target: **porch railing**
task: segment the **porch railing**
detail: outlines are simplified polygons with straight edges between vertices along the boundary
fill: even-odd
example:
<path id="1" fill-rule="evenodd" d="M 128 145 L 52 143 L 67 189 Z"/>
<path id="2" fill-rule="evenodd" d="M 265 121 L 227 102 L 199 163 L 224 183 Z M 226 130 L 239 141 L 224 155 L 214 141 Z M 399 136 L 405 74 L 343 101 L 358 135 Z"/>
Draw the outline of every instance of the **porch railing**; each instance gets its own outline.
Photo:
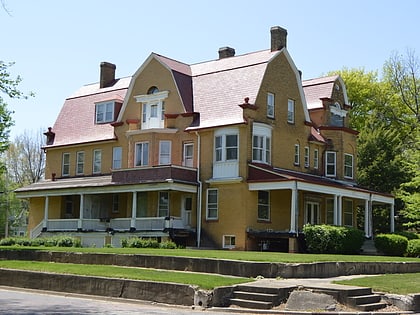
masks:
<path id="1" fill-rule="evenodd" d="M 50 231 L 77 231 L 78 227 L 78 219 L 50 219 L 48 220 L 47 221 L 47 230 Z"/>
<path id="2" fill-rule="evenodd" d="M 42 220 L 35 228 L 30 231 L 29 235 L 31 239 L 35 238 L 41 235 L 43 227 L 43 225 L 44 221 Z"/>

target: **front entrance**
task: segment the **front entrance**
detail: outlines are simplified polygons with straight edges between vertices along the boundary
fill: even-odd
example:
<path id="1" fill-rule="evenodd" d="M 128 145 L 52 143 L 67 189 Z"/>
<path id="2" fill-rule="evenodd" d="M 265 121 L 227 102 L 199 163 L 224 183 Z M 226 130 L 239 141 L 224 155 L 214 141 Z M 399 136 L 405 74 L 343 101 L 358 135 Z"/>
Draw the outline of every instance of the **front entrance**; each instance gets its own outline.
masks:
<path id="1" fill-rule="evenodd" d="M 314 225 L 319 224 L 320 221 L 319 204 L 318 202 L 308 201 L 306 201 L 305 210 L 305 223 Z"/>
<path id="2" fill-rule="evenodd" d="M 192 208 L 193 200 L 191 195 L 184 195 L 182 196 L 181 207 L 181 216 L 184 227 L 189 228 L 191 227 L 191 220 Z"/>

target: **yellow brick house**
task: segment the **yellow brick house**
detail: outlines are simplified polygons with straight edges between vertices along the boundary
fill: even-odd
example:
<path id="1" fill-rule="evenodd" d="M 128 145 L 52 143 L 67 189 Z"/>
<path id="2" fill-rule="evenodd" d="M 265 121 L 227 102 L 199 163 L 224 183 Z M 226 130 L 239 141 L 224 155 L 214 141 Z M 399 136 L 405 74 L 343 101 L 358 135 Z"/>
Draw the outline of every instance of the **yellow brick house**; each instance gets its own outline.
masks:
<path id="1" fill-rule="evenodd" d="M 112 244 L 119 247 L 122 239 L 129 237 L 150 237 L 173 240 L 186 246 L 209 247 L 245 250 L 260 250 L 299 251 L 298 241 L 305 223 L 356 226 L 356 206 L 364 206 L 364 228 L 366 236 L 372 236 L 371 204 L 378 202 L 389 205 L 392 230 L 394 197 L 360 188 L 356 182 L 357 132 L 349 128 L 348 113 L 349 108 L 345 86 L 341 78 L 337 76 L 302 81 L 301 76 L 286 48 L 287 31 L 278 26 L 271 28 L 271 49 L 235 56 L 234 48 L 220 47 L 218 59 L 190 65 L 153 53 L 149 56 L 132 77 L 115 78 L 115 64 L 101 62 L 100 82 L 84 86 L 66 99 L 53 127 L 46 132 L 46 163 L 45 180 L 17 190 L 17 196 L 30 200 L 29 231 L 31 237 L 61 233 L 71 234 L 80 237 L 84 246 Z"/>

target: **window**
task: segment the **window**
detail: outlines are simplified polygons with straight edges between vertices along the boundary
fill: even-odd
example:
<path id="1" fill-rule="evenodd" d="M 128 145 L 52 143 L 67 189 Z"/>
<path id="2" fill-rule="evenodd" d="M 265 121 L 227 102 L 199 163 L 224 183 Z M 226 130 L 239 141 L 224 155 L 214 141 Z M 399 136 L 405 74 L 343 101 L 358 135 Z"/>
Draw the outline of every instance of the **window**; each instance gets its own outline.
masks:
<path id="1" fill-rule="evenodd" d="M 287 121 L 289 123 L 294 123 L 295 121 L 295 101 L 290 99 L 289 98 L 288 103 Z"/>
<path id="2" fill-rule="evenodd" d="M 307 169 L 309 167 L 310 163 L 310 154 L 309 147 L 305 147 L 304 150 L 304 165 Z"/>
<path id="3" fill-rule="evenodd" d="M 234 235 L 223 235 L 223 248 L 231 249 L 235 248 L 235 244 L 236 240 Z"/>
<path id="4" fill-rule="evenodd" d="M 270 93 L 267 93 L 267 117 L 272 118 L 274 118 L 275 102 L 275 98 L 274 94 Z"/>
<path id="5" fill-rule="evenodd" d="M 171 141 L 160 141 L 159 144 L 159 165 L 167 165 L 171 164 Z"/>
<path id="6" fill-rule="evenodd" d="M 216 189 L 208 189 L 207 192 L 207 219 L 211 220 L 214 219 L 218 219 L 218 190 Z"/>
<path id="7" fill-rule="evenodd" d="M 299 144 L 295 144 L 294 149 L 294 165 L 299 165 L 300 163 L 300 146 Z"/>
<path id="8" fill-rule="evenodd" d="M 141 129 L 164 128 L 165 109 L 164 100 L 168 97 L 169 91 L 160 91 L 154 87 L 148 90 L 153 92 L 142 96 L 141 95 L 135 96 L 137 102 L 142 103 L 141 114 L 142 120 Z"/>
<path id="9" fill-rule="evenodd" d="M 344 177 L 352 179 L 353 177 L 353 155 L 348 154 L 344 154 Z"/>
<path id="10" fill-rule="evenodd" d="M 215 162 L 233 161 L 237 160 L 238 156 L 238 134 L 226 134 L 220 135 L 215 137 Z"/>
<path id="11" fill-rule="evenodd" d="M 270 208 L 269 191 L 258 191 L 258 220 L 270 221 Z"/>
<path id="12" fill-rule="evenodd" d="M 119 195 L 117 194 L 113 194 L 112 201 L 112 213 L 118 213 L 119 211 Z"/>
<path id="13" fill-rule="evenodd" d="M 329 198 L 327 199 L 326 200 L 326 224 L 333 225 L 334 223 L 334 199 L 330 198 Z"/>
<path id="14" fill-rule="evenodd" d="M 193 167 L 193 160 L 194 148 L 194 144 L 192 143 L 184 143 L 183 150 L 183 166 L 192 167 Z"/>
<path id="15" fill-rule="evenodd" d="M 112 122 L 114 119 L 114 104 L 113 100 L 108 102 L 100 103 L 96 104 L 96 122 L 97 124 L 104 123 Z"/>
<path id="16" fill-rule="evenodd" d="M 306 218 L 305 222 L 311 224 L 319 224 L 319 203 L 310 201 L 307 201 L 306 204 L 306 211 L 305 216 L 306 214 Z"/>
<path id="17" fill-rule="evenodd" d="M 260 162 L 268 164 L 272 163 L 271 162 L 271 128 L 267 126 L 262 124 L 254 123 L 253 127 L 252 160 L 256 162 Z"/>
<path id="18" fill-rule="evenodd" d="M 100 149 L 98 149 L 93 151 L 93 173 L 96 174 L 101 173 L 101 153 L 102 153 Z"/>
<path id="19" fill-rule="evenodd" d="M 348 199 L 344 199 L 343 202 L 343 222 L 345 226 L 353 226 L 353 201 Z"/>
<path id="20" fill-rule="evenodd" d="M 63 153 L 62 160 L 62 176 L 69 176 L 70 174 L 70 153 Z"/>
<path id="21" fill-rule="evenodd" d="M 319 167 L 319 153 L 318 149 L 315 149 L 314 152 L 313 165 L 314 169 L 318 169 Z"/>
<path id="22" fill-rule="evenodd" d="M 122 166 L 122 147 L 114 147 L 113 150 L 113 155 L 112 168 L 115 169 L 120 169 Z"/>
<path id="23" fill-rule="evenodd" d="M 136 143 L 135 160 L 135 166 L 147 166 L 148 164 L 149 148 L 148 150 L 149 145 L 148 142 L 139 142 L 141 143 Z"/>
<path id="24" fill-rule="evenodd" d="M 159 192 L 158 209 L 158 216 L 161 217 L 165 217 L 169 216 L 169 193 L 167 192 Z"/>
<path id="25" fill-rule="evenodd" d="M 82 175 L 84 172 L 84 151 L 78 151 L 76 155 L 76 175 Z"/>
<path id="26" fill-rule="evenodd" d="M 330 176 L 332 177 L 336 176 L 336 152 L 328 151 L 326 153 L 326 164 L 325 168 L 326 172 L 325 171 L 326 176 Z"/>

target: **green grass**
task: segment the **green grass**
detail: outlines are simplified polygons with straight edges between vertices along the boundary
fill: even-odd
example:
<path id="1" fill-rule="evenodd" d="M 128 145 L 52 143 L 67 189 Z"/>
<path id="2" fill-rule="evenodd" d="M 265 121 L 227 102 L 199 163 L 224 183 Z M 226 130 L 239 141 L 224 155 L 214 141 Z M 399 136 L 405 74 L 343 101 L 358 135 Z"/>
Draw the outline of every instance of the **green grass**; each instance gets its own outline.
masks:
<path id="1" fill-rule="evenodd" d="M 253 281 L 249 278 L 224 276 L 218 275 L 184 272 L 128 267 L 97 265 L 76 264 L 66 263 L 42 262 L 28 261 L 0 260 L 0 268 L 48 272 L 78 275 L 107 277 L 162 282 L 168 282 L 173 283 L 195 285 L 203 289 L 212 289 L 216 287 L 233 285 Z"/>
<path id="2" fill-rule="evenodd" d="M 223 250 L 208 250 L 186 249 L 163 249 L 141 248 L 77 248 L 55 247 L 34 247 L 2 246 L 0 249 L 5 249 L 34 250 L 57 251 L 73 252 L 96 253 L 132 254 L 171 256 L 220 259 L 265 262 L 294 263 L 329 262 L 335 262 L 339 261 L 344 262 L 420 262 L 420 258 L 380 256 L 350 255 L 316 254 L 297 254 L 274 252 L 241 251 Z"/>
<path id="3" fill-rule="evenodd" d="M 384 292 L 403 295 L 416 293 L 420 293 L 420 273 L 410 273 L 408 274 L 389 274 L 377 276 L 372 276 L 361 278 L 357 278 L 349 280 L 337 281 L 333 283 L 341 284 L 368 287 L 372 288 L 373 291 L 380 292 Z"/>

